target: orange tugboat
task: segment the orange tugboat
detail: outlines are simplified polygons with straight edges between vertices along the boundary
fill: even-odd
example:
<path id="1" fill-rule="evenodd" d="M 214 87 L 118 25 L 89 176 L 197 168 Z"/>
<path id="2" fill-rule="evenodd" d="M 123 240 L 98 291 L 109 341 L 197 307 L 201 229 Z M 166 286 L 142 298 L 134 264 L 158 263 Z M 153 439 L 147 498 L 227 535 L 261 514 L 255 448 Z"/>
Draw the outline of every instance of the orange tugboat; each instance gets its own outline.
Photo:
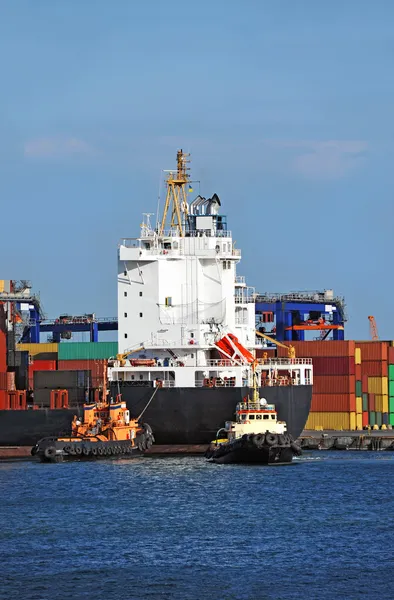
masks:
<path id="1" fill-rule="evenodd" d="M 105 458 L 115 456 L 132 457 L 143 453 L 152 446 L 154 439 L 151 427 L 147 423 L 140 424 L 139 419 L 130 419 L 129 411 L 119 395 L 114 402 L 106 402 L 84 405 L 84 415 L 82 423 L 75 415 L 72 424 L 71 436 L 59 437 L 49 437 L 41 439 L 31 450 L 31 454 L 38 457 L 43 462 L 60 462 L 64 460 L 87 458 L 88 459 Z"/>

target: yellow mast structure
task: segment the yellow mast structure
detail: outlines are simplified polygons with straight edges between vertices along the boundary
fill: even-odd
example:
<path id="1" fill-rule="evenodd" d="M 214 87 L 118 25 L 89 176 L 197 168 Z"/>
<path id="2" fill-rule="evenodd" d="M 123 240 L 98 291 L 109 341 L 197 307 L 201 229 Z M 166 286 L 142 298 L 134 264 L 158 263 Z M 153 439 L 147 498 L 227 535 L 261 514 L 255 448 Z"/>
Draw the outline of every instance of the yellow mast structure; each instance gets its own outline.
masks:
<path id="1" fill-rule="evenodd" d="M 188 168 L 187 165 L 190 161 L 188 159 L 191 154 L 184 154 L 181 148 L 177 153 L 177 169 L 176 174 L 171 171 L 166 181 L 167 187 L 167 191 L 163 215 L 159 229 L 159 235 L 163 235 L 169 210 L 171 210 L 171 214 L 170 229 L 178 229 L 180 237 L 184 237 L 185 233 L 184 227 L 186 218 L 188 214 L 188 208 L 186 186 L 189 182 Z"/>

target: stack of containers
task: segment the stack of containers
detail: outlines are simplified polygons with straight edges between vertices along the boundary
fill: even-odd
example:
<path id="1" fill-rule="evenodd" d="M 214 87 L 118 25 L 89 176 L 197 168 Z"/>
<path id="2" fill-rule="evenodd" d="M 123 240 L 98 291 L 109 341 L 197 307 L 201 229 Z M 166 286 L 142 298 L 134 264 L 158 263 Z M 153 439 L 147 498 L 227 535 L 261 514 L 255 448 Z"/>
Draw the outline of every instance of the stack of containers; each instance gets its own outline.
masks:
<path id="1" fill-rule="evenodd" d="M 6 357 L 7 353 L 6 342 L 6 334 L 2 329 L 0 324 L 0 410 L 4 409 L 6 400 L 7 380 L 7 370 Z"/>
<path id="2" fill-rule="evenodd" d="M 57 363 L 58 343 L 23 343 L 17 345 L 17 351 L 27 351 L 29 354 L 28 379 L 28 386 L 31 391 L 34 387 L 34 373 L 38 371 L 52 371 L 57 369 Z"/>
<path id="3" fill-rule="evenodd" d="M 69 370 L 88 371 L 90 375 L 89 387 L 93 389 L 103 388 L 104 376 L 107 366 L 107 359 L 117 356 L 118 346 L 117 342 L 73 342 L 71 343 L 63 343 L 59 344 L 58 361 L 58 371 Z"/>
<path id="4" fill-rule="evenodd" d="M 363 426 L 369 425 L 372 427 L 376 425 L 380 427 L 389 423 L 388 354 L 389 342 L 356 342 L 356 349 L 360 353 L 361 363 L 360 369 L 361 383 L 361 393 L 363 414 L 362 416 Z"/>
<path id="5" fill-rule="evenodd" d="M 389 402 L 389 424 L 394 426 L 394 342 L 391 342 L 391 346 L 388 349 L 388 370 Z"/>

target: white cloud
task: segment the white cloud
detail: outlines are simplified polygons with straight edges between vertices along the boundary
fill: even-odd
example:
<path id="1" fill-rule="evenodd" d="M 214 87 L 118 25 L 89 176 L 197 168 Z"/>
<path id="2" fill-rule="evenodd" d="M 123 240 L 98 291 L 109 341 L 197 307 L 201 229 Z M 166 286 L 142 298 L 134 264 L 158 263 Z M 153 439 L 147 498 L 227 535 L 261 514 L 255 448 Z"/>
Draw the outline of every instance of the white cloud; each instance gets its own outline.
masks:
<path id="1" fill-rule="evenodd" d="M 77 138 L 47 137 L 45 138 L 39 138 L 27 141 L 24 145 L 24 154 L 26 157 L 37 158 L 55 158 L 73 155 L 85 155 L 93 153 L 93 148 L 88 143 L 81 139 Z"/>
<path id="2" fill-rule="evenodd" d="M 297 174 L 310 179 L 337 179 L 345 176 L 356 168 L 360 166 L 364 160 L 368 145 L 366 141 L 358 140 L 329 140 L 325 141 L 319 140 L 267 140 L 266 143 L 271 147 L 279 151 L 284 150 L 288 150 L 290 155 L 288 167 Z"/>

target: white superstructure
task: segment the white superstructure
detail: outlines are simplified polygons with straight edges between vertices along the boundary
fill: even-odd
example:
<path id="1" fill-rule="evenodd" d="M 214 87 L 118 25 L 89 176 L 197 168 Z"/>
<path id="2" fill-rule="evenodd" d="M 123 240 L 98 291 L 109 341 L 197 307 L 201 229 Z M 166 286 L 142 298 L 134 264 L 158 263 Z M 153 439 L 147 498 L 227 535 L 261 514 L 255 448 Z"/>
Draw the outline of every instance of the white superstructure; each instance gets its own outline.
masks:
<path id="1" fill-rule="evenodd" d="M 235 247 L 231 232 L 227 228 L 226 217 L 222 215 L 219 197 L 215 193 L 209 200 L 199 196 L 189 203 L 187 199 L 186 185 L 189 181 L 186 155 L 180 151 L 177 156 L 178 168 L 167 180 L 167 194 L 162 222 L 157 226 L 152 228 L 150 214 L 145 214 L 139 237 L 122 239 L 118 251 L 118 334 L 119 353 L 125 359 L 115 362 L 109 373 L 110 379 L 141 381 L 158 379 L 165 385 L 187 387 L 206 385 L 206 380 L 219 379 L 226 385 L 244 386 L 249 380 L 250 363 L 241 354 L 236 358 L 219 353 L 214 344 L 228 333 L 234 334 L 242 346 L 251 350 L 263 346 L 255 333 L 256 323 L 253 290 L 247 286 L 243 277 L 237 276 L 236 269 L 242 253 Z M 294 383 L 302 383 L 311 378 L 311 365 L 293 363 Z"/>

